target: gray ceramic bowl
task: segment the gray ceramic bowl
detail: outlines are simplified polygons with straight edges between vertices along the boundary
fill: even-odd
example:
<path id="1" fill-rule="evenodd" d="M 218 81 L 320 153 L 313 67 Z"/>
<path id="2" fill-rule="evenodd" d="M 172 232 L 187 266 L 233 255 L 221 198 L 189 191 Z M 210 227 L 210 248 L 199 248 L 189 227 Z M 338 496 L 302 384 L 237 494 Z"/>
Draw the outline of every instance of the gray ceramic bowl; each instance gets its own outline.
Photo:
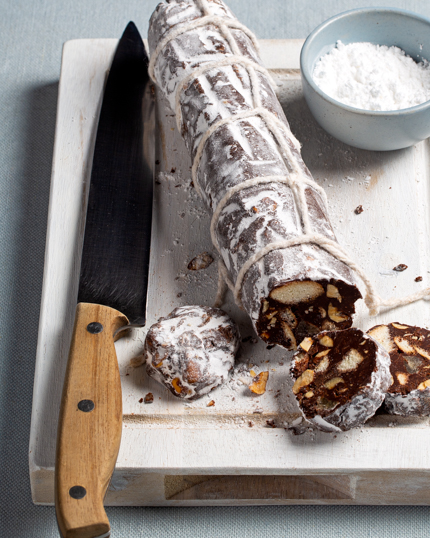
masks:
<path id="1" fill-rule="evenodd" d="M 309 35 L 302 48 L 300 62 L 304 96 L 312 113 L 319 124 L 334 137 L 352 146 L 370 150 L 393 150 L 410 146 L 430 136 L 430 101 L 410 108 L 394 111 L 368 111 L 351 107 L 335 100 L 323 92 L 313 81 L 312 74 L 317 61 L 335 47 L 336 42 L 340 40 L 345 44 L 356 42 L 370 42 L 375 44 L 399 47 L 418 62 L 424 59 L 430 60 L 430 20 L 408 11 L 391 8 L 362 8 L 342 13 L 321 24 Z"/>

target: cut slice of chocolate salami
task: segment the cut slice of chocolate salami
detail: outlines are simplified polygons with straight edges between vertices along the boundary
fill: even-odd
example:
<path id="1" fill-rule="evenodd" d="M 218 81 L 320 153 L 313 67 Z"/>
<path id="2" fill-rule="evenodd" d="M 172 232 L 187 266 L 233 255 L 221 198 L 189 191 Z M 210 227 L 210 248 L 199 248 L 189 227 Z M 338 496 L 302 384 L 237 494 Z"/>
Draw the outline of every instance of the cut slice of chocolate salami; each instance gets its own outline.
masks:
<path id="1" fill-rule="evenodd" d="M 148 374 L 164 385 L 177 397 L 189 400 L 196 400 L 209 392 L 227 380 L 229 373 L 233 366 L 240 339 L 238 330 L 234 322 L 221 310 L 208 307 L 196 306 L 185 306 L 176 309 L 167 316 L 150 327 L 145 340 L 144 351 Z"/>
<path id="2" fill-rule="evenodd" d="M 390 359 L 388 353 L 370 336 L 355 327 L 339 331 L 324 331 L 312 337 L 305 338 L 301 343 L 291 365 L 291 374 L 294 381 L 293 392 L 305 418 L 319 429 L 328 432 L 349 430 L 362 424 L 372 416 L 384 401 L 385 393 L 390 383 L 390 374 L 389 369 Z"/>
<path id="3" fill-rule="evenodd" d="M 261 63 L 255 38 L 234 16 L 221 0 L 172 0 L 158 5 L 151 18 L 148 37 L 151 54 L 150 71 L 159 89 L 176 115 L 178 127 L 184 139 L 193 162 L 193 179 L 195 186 L 212 215 L 211 236 L 223 262 L 230 285 L 235 288 L 236 297 L 250 316 L 257 332 L 263 340 L 292 349 L 305 337 L 324 329 L 343 329 L 351 326 L 355 301 L 361 296 L 349 267 L 323 246 L 324 241 L 338 247 L 328 216 L 324 191 L 316 184 L 301 157 L 299 144 L 293 135 L 273 87 L 270 76 Z"/>
<path id="4" fill-rule="evenodd" d="M 391 361 L 390 371 L 392 377 L 385 399 L 385 410 L 390 414 L 406 416 L 430 416 L 430 330 L 395 322 L 387 325 L 380 325 L 374 327 L 367 332 L 388 351 Z"/>

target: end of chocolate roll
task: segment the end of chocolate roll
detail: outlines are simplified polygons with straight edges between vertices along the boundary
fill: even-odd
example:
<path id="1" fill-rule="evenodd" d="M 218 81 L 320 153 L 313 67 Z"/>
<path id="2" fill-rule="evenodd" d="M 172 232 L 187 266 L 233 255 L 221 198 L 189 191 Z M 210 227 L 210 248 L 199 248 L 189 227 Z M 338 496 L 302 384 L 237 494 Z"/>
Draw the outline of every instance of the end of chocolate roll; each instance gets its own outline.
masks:
<path id="1" fill-rule="evenodd" d="M 290 373 L 294 381 L 293 391 L 304 417 L 319 429 L 326 432 L 337 431 L 345 431 L 361 425 L 372 416 L 384 401 L 385 392 L 390 382 L 389 361 L 388 353 L 370 336 L 355 327 L 339 331 L 325 331 L 311 337 L 307 337 L 299 346 L 299 350 L 292 361 Z"/>
<path id="2" fill-rule="evenodd" d="M 391 364 L 390 363 L 391 383 L 385 396 L 385 412 L 395 415 L 421 417 L 430 415 L 430 330 L 395 322 L 385 325 L 377 325 L 367 332 L 386 349 L 390 356 Z"/>
<path id="3" fill-rule="evenodd" d="M 259 318 L 256 325 L 259 336 L 269 344 L 277 344 L 288 349 L 296 349 L 298 344 L 305 338 L 313 336 L 323 330 L 340 330 L 349 328 L 352 324 L 356 301 L 361 298 L 361 294 L 356 286 L 340 280 L 296 280 L 287 282 L 272 289 L 268 298 L 262 300 L 260 309 Z"/>

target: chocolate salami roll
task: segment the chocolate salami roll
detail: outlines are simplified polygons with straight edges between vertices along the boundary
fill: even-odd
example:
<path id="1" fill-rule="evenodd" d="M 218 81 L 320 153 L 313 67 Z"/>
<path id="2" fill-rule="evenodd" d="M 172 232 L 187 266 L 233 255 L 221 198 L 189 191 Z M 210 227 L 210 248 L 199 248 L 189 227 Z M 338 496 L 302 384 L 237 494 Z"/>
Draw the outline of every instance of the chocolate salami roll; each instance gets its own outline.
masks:
<path id="1" fill-rule="evenodd" d="M 345 431 L 360 425 L 370 418 L 382 404 L 390 381 L 389 365 L 390 361 L 388 353 L 372 338 L 355 327 L 344 330 L 322 332 L 312 337 L 308 337 L 302 341 L 291 365 L 291 374 L 294 381 L 293 392 L 306 419 L 322 431 Z"/>
<path id="2" fill-rule="evenodd" d="M 388 351 L 391 361 L 390 371 L 392 377 L 385 399 L 385 410 L 390 414 L 421 417 L 430 415 L 430 330 L 395 322 L 387 325 L 380 325 L 372 328 L 367 332 Z"/>
<path id="3" fill-rule="evenodd" d="M 213 242 L 219 252 L 230 281 L 236 285 L 236 292 L 262 340 L 292 349 L 306 336 L 317 333 L 322 329 L 343 329 L 351 326 L 355 300 L 361 297 L 350 269 L 317 241 L 309 239 L 315 235 L 334 244 L 336 239 L 328 217 L 324 192 L 313 180 L 301 157 L 299 145 L 293 135 L 271 83 L 270 76 L 261 63 L 252 34 L 241 25 L 221 0 L 171 0 L 158 5 L 151 18 L 148 37 L 151 54 L 150 71 L 160 90 L 176 114 L 177 122 L 193 162 L 193 180 L 209 211 L 214 214 L 211 229 Z"/>
<path id="4" fill-rule="evenodd" d="M 203 396 L 227 380 L 230 371 L 234 364 L 235 355 L 239 347 L 239 332 L 234 322 L 222 310 L 208 307 L 196 306 L 186 306 L 177 308 L 166 317 L 162 318 L 149 329 L 145 340 L 144 351 L 148 374 L 167 387 L 175 396 L 188 400 L 195 400 Z"/>

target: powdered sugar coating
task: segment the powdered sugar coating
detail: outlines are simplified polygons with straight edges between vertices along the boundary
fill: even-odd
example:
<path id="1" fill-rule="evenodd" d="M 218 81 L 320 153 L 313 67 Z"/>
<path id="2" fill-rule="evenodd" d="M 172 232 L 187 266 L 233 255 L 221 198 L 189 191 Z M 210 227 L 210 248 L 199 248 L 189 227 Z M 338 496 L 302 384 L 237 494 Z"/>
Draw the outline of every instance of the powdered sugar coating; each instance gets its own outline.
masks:
<path id="1" fill-rule="evenodd" d="M 200 306 L 185 306 L 176 309 L 151 327 L 147 334 L 144 351 L 148 374 L 164 385 L 176 396 L 190 400 L 195 400 L 206 394 L 222 383 L 226 381 L 234 363 L 234 358 L 239 346 L 239 332 L 233 321 L 222 310 Z"/>
<path id="2" fill-rule="evenodd" d="M 407 395 L 387 393 L 385 397 L 385 410 L 390 414 L 404 416 L 415 416 L 419 417 L 430 416 L 430 388 L 422 390 L 417 389 L 412 391 Z"/>

